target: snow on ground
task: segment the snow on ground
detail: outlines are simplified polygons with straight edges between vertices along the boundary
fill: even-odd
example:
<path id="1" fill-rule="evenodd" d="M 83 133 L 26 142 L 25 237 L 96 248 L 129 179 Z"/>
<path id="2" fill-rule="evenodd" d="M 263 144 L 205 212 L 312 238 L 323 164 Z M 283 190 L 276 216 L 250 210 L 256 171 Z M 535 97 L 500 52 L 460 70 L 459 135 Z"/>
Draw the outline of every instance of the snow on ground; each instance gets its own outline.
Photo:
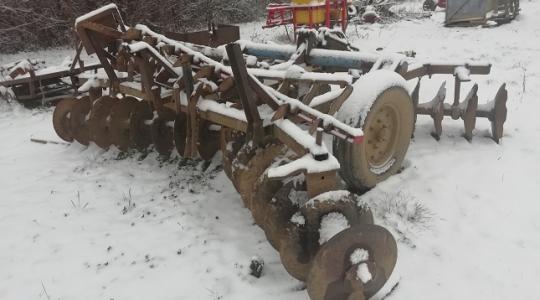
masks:
<path id="1" fill-rule="evenodd" d="M 105 152 L 94 147 L 33 144 L 29 138 L 57 139 L 51 125 L 52 109 L 28 110 L 16 105 L 1 103 L 0 109 L 0 299 L 308 299 L 301 283 L 291 278 L 280 264 L 278 256 L 265 239 L 224 174 L 213 166 L 203 172 L 201 164 L 177 160 L 161 164 L 155 156 L 122 158 L 113 150 Z M 368 49 L 382 47 L 391 51 L 415 50 L 419 60 L 454 61 L 488 61 L 494 64 L 491 76 L 474 78 L 480 85 L 481 103 L 493 96 L 500 83 L 507 81 L 510 95 L 508 120 L 503 144 L 497 145 L 489 139 L 489 121 L 478 121 L 475 139 L 470 143 L 462 139 L 462 122 L 445 120 L 441 141 L 437 142 L 430 137 L 431 123 L 429 117 L 420 117 L 415 138 L 409 151 L 404 172 L 381 184 L 362 198 L 374 208 L 377 222 L 389 228 L 399 241 L 398 265 L 392 278 L 377 299 L 399 283 L 388 299 L 534 299 L 540 272 L 540 208 L 537 191 L 540 181 L 536 170 L 540 163 L 540 123 L 537 116 L 540 109 L 540 41 L 540 3 L 524 0 L 522 4 L 523 13 L 515 22 L 496 28 L 443 28 L 441 12 L 428 19 L 360 27 L 349 32 L 356 45 Z M 248 275 L 250 260 L 254 255 L 265 260 L 265 269 L 260 280 Z M 431 100 L 441 79 L 428 80 L 422 99 Z M 62 61 L 68 51 L 46 51 L 38 54 Z M 247 25 L 242 31 L 257 37 L 263 34 Z M 13 60 L 11 56 L 0 56 L 0 64 Z"/>

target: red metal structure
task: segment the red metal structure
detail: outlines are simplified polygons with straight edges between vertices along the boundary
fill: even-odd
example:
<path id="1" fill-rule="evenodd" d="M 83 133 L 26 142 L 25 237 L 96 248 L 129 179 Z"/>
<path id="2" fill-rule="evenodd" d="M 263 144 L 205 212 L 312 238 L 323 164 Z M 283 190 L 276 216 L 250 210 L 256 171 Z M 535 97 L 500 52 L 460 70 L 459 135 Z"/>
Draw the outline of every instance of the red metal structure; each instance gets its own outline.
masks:
<path id="1" fill-rule="evenodd" d="M 312 28 L 316 28 L 324 26 L 330 28 L 339 25 L 344 33 L 348 24 L 347 10 L 348 2 L 347 0 L 327 0 L 323 2 L 310 4 L 280 3 L 271 3 L 267 8 L 267 21 L 264 28 L 269 28 L 279 26 L 293 25 L 294 30 L 296 34 L 297 29 L 303 27 Z M 307 15 L 307 21 L 300 22 L 297 17 L 301 15 Z M 324 9 L 324 18 L 318 18 L 319 14 Z"/>

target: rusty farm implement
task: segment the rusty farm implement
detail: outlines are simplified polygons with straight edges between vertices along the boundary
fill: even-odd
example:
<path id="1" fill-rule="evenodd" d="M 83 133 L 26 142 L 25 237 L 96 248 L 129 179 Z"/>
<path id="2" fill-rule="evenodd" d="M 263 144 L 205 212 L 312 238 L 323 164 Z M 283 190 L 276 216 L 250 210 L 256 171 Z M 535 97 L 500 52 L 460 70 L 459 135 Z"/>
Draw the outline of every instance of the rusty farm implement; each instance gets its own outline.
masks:
<path id="1" fill-rule="evenodd" d="M 416 113 L 433 116 L 439 134 L 440 119 L 445 115 L 465 120 L 467 138 L 477 116 L 492 120 L 494 140 L 499 141 L 506 114 L 506 91 L 503 85 L 492 103 L 479 107 L 476 86 L 462 102 L 458 92 L 453 105 L 444 104 L 444 84 L 433 102 L 419 103 L 420 80 L 411 95 L 406 87 L 406 81 L 434 74 L 450 74 L 456 77 L 455 91 L 460 90 L 461 82 L 470 80 L 469 74 L 489 74 L 490 65 L 443 65 L 425 64 L 410 69 L 403 55 L 353 51 L 344 40 L 329 30 L 300 30 L 297 47 L 259 44 L 240 41 L 216 48 L 177 41 L 155 32 L 142 24 L 127 28 L 114 4 L 78 18 L 75 29 L 88 54 L 96 54 L 106 74 L 88 78 L 83 85 L 82 96 L 65 98 L 56 107 L 53 120 L 55 130 L 62 139 L 87 145 L 92 142 L 105 149 L 114 146 L 123 151 L 153 149 L 166 157 L 176 150 L 181 157 L 209 160 L 221 149 L 224 170 L 270 243 L 279 253 L 286 270 L 294 277 L 307 283 L 307 291 L 312 299 L 368 299 L 379 291 L 391 274 L 397 259 L 397 244 L 387 229 L 374 225 L 371 210 L 359 204 L 357 192 L 364 192 L 399 171 L 413 133 Z M 331 231 L 337 226 L 339 233 Z"/>
<path id="2" fill-rule="evenodd" d="M 86 64 L 80 55 L 84 47 L 79 43 L 73 60 L 66 64 L 59 66 L 47 66 L 44 61 L 29 59 L 23 60 L 0 67 L 0 97 L 9 101 L 17 101 L 25 105 L 31 106 L 36 104 L 43 105 L 50 103 L 55 103 L 69 95 L 79 95 L 78 90 L 81 84 L 80 77 L 88 76 L 88 73 L 96 73 L 101 67 L 99 63 L 90 63 Z"/>

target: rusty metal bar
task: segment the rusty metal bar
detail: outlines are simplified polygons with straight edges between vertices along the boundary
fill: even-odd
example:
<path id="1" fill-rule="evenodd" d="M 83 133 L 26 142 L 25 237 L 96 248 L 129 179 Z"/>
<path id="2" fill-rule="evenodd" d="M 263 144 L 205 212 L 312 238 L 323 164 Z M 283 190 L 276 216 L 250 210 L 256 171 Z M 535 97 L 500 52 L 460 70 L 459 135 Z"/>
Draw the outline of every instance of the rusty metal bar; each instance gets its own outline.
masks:
<path id="1" fill-rule="evenodd" d="M 253 139 L 257 141 L 257 142 L 262 141 L 262 120 L 258 111 L 255 94 L 249 85 L 249 77 L 240 45 L 236 43 L 233 43 L 226 46 L 227 53 L 230 61 L 235 80 L 235 85 L 238 90 L 248 123 L 248 134 L 251 134 Z"/>

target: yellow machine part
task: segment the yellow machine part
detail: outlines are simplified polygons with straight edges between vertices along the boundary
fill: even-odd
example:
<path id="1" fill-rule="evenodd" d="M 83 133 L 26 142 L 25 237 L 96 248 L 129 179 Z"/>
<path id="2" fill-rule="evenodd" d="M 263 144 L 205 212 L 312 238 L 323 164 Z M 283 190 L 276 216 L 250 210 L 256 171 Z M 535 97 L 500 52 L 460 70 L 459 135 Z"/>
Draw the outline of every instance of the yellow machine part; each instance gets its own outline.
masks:
<path id="1" fill-rule="evenodd" d="M 296 24 L 299 25 L 306 25 L 310 24 L 310 10 L 295 10 L 294 12 L 295 16 Z M 325 13 L 325 7 L 321 6 L 320 8 L 316 8 L 311 10 L 312 16 L 312 24 L 319 24 L 324 23 L 326 18 Z M 292 3 L 294 5 L 305 5 L 316 4 L 321 5 L 325 3 L 325 0 L 293 0 Z"/>

